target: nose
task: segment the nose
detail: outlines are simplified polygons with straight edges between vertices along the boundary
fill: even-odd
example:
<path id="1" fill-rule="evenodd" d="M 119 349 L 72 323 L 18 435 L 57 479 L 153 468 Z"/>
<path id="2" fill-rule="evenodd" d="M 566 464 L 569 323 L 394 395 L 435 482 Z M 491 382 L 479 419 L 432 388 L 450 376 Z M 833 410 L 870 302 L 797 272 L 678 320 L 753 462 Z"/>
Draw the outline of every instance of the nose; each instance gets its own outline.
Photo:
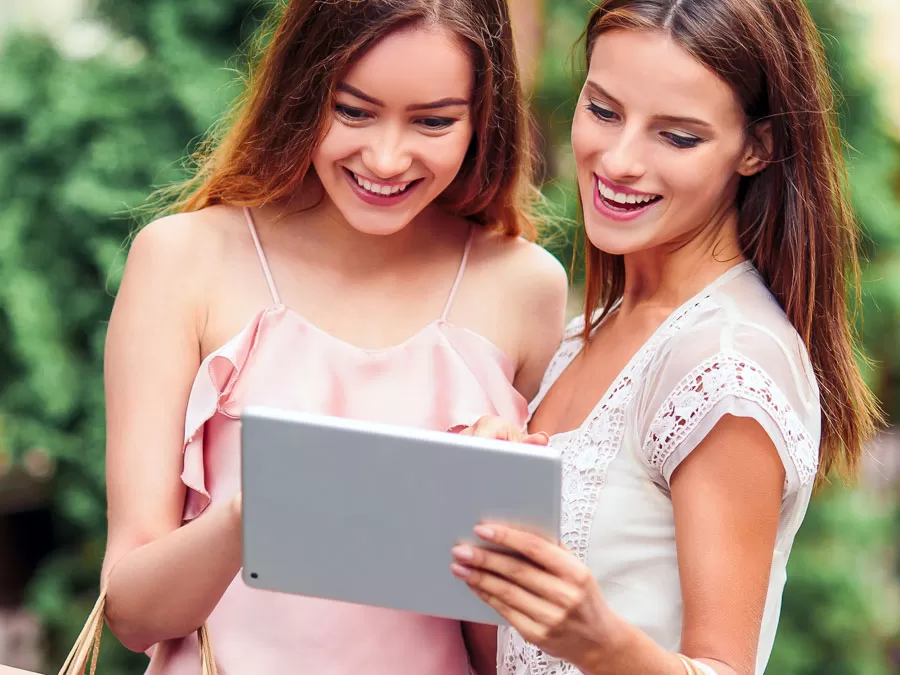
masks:
<path id="1" fill-rule="evenodd" d="M 639 134 L 624 128 L 620 133 L 614 135 L 610 140 L 610 144 L 602 155 L 601 160 L 606 176 L 613 181 L 624 183 L 640 178 L 645 172 L 645 168 Z"/>
<path id="2" fill-rule="evenodd" d="M 410 168 L 412 161 L 411 153 L 404 145 L 403 132 L 393 125 L 386 125 L 380 128 L 374 129 L 370 141 L 363 150 L 362 155 L 363 162 L 367 169 L 372 172 L 374 178 L 388 180 L 399 177 Z"/>

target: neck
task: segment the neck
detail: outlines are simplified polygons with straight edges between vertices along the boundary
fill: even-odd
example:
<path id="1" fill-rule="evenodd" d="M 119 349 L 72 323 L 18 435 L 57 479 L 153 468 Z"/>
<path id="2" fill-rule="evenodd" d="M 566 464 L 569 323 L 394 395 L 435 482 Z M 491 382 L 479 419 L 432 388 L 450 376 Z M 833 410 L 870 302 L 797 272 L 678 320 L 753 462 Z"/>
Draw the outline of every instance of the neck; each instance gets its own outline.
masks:
<path id="1" fill-rule="evenodd" d="M 392 234 L 367 234 L 351 226 L 329 198 L 319 189 L 303 189 L 297 197 L 279 205 L 272 205 L 272 219 L 290 225 L 285 236 L 296 241 L 297 245 L 318 263 L 335 270 L 343 275 L 360 277 L 379 274 L 387 268 L 397 268 L 412 260 L 421 260 L 423 253 L 435 249 L 441 240 L 453 235 L 454 228 L 441 227 L 448 218 L 437 206 L 430 205 L 403 228 Z"/>
<path id="2" fill-rule="evenodd" d="M 681 240 L 624 257 L 625 273 L 625 285 L 620 312 L 626 314 L 640 307 L 665 309 L 672 311 L 700 291 L 724 272 L 745 259 L 739 245 L 736 210 L 732 208 L 709 225 L 689 233 Z"/>

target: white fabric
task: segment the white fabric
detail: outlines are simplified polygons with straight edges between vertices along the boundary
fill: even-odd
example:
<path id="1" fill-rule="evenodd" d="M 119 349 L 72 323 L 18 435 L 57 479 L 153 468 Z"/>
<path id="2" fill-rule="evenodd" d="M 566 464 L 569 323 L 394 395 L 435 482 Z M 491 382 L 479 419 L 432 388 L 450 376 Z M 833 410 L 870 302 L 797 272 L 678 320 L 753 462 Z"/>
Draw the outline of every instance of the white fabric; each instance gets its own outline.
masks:
<path id="1" fill-rule="evenodd" d="M 579 428 L 550 438 L 563 454 L 562 542 L 591 568 L 611 608 L 671 652 L 680 651 L 682 605 L 675 545 L 674 516 L 668 488 L 674 470 L 725 414 L 756 419 L 773 441 L 787 470 L 783 500 L 758 651 L 756 675 L 763 673 L 773 645 L 791 546 L 808 505 L 817 468 L 820 433 L 820 410 L 817 384 L 803 343 L 751 264 L 746 262 L 735 266 L 672 314 L 642 346 Z M 497 670 L 503 675 L 576 675 L 577 669 L 538 650 L 511 629 L 501 629 Z M 533 411 L 581 349 L 582 318 L 572 322 L 531 407 Z"/>

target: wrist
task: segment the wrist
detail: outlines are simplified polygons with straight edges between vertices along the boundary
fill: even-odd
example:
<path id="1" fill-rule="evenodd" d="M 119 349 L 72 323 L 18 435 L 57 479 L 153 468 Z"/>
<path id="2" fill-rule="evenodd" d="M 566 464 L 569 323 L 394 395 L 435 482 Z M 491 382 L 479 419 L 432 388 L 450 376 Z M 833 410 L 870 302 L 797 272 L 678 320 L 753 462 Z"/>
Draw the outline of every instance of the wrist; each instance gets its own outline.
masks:
<path id="1" fill-rule="evenodd" d="M 594 646 L 585 656 L 581 669 L 587 675 L 602 675 L 609 673 L 616 672 L 615 667 L 629 651 L 635 648 L 633 628 L 616 614 L 611 611 L 607 610 L 598 625 L 596 632 L 597 637 L 592 641 Z"/>

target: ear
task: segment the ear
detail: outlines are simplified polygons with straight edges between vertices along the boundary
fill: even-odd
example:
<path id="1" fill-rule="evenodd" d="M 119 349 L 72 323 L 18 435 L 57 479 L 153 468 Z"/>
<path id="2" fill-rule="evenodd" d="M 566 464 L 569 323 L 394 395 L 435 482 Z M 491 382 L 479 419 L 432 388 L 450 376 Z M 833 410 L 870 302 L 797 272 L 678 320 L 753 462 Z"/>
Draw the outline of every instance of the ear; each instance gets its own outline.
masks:
<path id="1" fill-rule="evenodd" d="M 743 156 L 738 167 L 738 173 L 744 176 L 752 176 L 763 170 L 771 160 L 773 153 L 773 142 L 771 121 L 764 121 L 753 125 L 749 130 Z"/>

